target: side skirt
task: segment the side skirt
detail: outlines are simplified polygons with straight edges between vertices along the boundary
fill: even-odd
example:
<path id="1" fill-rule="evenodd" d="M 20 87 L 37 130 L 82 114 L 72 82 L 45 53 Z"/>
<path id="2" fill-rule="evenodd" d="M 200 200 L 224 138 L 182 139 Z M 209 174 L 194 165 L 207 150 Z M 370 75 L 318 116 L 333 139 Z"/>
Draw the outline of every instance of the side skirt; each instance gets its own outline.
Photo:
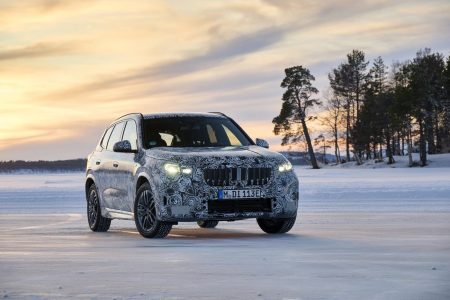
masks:
<path id="1" fill-rule="evenodd" d="M 106 217 L 113 219 L 134 220 L 134 215 L 133 213 L 109 208 L 105 208 L 107 215 Z"/>

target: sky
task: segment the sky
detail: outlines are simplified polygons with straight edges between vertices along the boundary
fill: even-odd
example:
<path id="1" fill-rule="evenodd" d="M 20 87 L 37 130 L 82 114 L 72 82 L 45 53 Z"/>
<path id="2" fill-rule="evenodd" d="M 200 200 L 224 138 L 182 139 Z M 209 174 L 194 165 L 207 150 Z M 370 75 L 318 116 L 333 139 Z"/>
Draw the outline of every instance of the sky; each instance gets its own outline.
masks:
<path id="1" fill-rule="evenodd" d="M 374 1 L 357 0 L 335 1 L 286 1 L 266 0 L 226 1 L 184 1 L 40 0 L 0 1 L 0 160 L 30 160 L 47 159 L 52 160 L 85 157 L 93 150 L 102 132 L 114 119 L 129 112 L 220 111 L 232 117 L 254 138 L 259 137 L 268 140 L 273 150 L 281 150 L 280 139 L 272 133 L 273 128 L 272 119 L 280 112 L 282 91 L 280 84 L 286 67 L 301 65 L 310 69 L 316 80 L 314 84 L 322 92 L 326 91 L 328 84 L 327 74 L 345 60 L 345 56 L 353 49 L 363 50 L 369 60 L 381 55 L 387 64 L 412 58 L 419 49 L 428 47 L 447 56 L 450 52 L 450 1 Z M 313 129 L 313 134 L 319 134 L 320 129 Z"/>

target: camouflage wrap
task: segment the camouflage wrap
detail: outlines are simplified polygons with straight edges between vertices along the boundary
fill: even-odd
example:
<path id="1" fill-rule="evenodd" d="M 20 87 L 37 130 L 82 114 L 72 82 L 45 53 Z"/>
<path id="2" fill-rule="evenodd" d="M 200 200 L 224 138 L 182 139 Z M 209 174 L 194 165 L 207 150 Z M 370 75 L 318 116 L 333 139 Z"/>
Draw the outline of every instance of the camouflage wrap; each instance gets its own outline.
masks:
<path id="1" fill-rule="evenodd" d="M 237 219 L 259 217 L 291 217 L 296 215 L 298 203 L 298 181 L 293 171 L 283 172 L 278 172 L 278 166 L 286 162 L 285 158 L 281 155 L 257 146 L 250 146 L 246 147 L 232 147 L 217 149 L 204 148 L 200 149 L 189 148 L 167 149 L 162 148 L 150 150 L 147 159 L 147 168 L 151 179 L 150 184 L 156 200 L 158 216 L 162 220 L 184 221 L 207 219 Z M 208 200 L 221 201 L 217 199 L 218 189 L 260 189 L 264 198 L 273 198 L 271 213 L 255 212 L 219 214 L 208 214 Z M 204 169 L 234 168 L 271 168 L 271 177 L 267 184 L 261 185 L 248 185 L 240 181 L 236 181 L 231 185 L 224 187 L 211 186 L 204 180 Z M 175 163 L 182 167 L 187 167 L 193 169 L 191 174 L 180 173 L 173 176 L 168 175 L 164 169 L 164 164 L 168 162 Z"/>

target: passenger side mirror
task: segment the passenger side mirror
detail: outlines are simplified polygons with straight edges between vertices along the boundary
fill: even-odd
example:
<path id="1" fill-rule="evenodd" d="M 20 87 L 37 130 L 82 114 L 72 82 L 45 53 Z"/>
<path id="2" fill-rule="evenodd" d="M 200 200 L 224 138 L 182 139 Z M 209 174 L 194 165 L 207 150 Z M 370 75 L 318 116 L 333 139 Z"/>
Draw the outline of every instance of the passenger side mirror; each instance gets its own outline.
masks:
<path id="1" fill-rule="evenodd" d="M 256 145 L 261 147 L 268 148 L 269 148 L 269 144 L 266 140 L 262 139 L 256 138 Z"/>
<path id="2" fill-rule="evenodd" d="M 123 141 L 116 142 L 113 147 L 113 151 L 115 152 L 128 153 L 135 153 L 136 151 L 132 149 L 131 143 L 127 140 L 123 140 Z"/>

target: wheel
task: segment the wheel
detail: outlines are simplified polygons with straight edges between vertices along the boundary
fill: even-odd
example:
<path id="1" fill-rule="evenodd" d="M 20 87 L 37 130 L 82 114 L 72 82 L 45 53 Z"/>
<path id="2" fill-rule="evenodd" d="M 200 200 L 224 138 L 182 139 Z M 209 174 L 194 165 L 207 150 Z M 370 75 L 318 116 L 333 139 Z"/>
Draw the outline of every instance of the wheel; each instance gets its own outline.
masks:
<path id="1" fill-rule="evenodd" d="M 111 219 L 106 218 L 101 215 L 100 203 L 97 189 L 95 184 L 92 184 L 89 188 L 87 200 L 87 216 L 90 229 L 95 232 L 107 232 L 110 227 Z"/>
<path id="2" fill-rule="evenodd" d="M 146 238 L 163 238 L 168 235 L 172 227 L 172 224 L 168 224 L 158 220 L 156 216 L 156 210 L 154 197 L 149 184 L 145 182 L 138 190 L 135 201 L 134 210 L 135 222 L 137 229 L 142 236 Z"/>
<path id="3" fill-rule="evenodd" d="M 200 221 L 197 221 L 198 226 L 202 228 L 214 228 L 218 225 L 219 221 L 213 220 L 204 220 Z"/>
<path id="4" fill-rule="evenodd" d="M 291 230 L 296 221 L 296 217 L 291 217 L 293 218 L 273 219 L 257 219 L 257 222 L 260 228 L 265 232 L 271 234 L 278 234 L 285 233 Z"/>

